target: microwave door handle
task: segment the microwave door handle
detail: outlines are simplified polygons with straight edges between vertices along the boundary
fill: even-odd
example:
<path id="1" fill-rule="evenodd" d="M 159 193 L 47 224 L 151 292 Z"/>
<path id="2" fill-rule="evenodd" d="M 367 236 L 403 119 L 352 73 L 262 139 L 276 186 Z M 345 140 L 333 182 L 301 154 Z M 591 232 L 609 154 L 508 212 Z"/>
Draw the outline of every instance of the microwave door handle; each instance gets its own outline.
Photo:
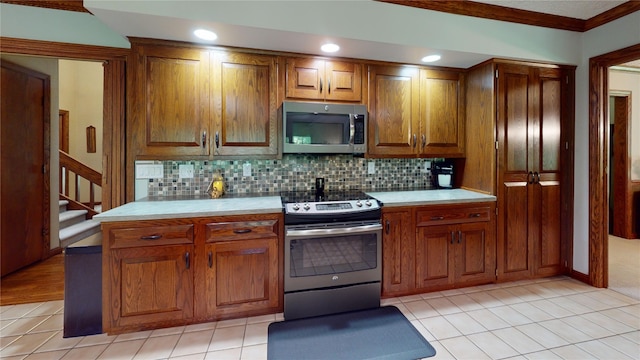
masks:
<path id="1" fill-rule="evenodd" d="M 349 135 L 350 133 L 349 143 L 350 145 L 354 145 L 355 127 L 355 117 L 358 115 L 353 114 L 349 114 L 350 124 Z"/>

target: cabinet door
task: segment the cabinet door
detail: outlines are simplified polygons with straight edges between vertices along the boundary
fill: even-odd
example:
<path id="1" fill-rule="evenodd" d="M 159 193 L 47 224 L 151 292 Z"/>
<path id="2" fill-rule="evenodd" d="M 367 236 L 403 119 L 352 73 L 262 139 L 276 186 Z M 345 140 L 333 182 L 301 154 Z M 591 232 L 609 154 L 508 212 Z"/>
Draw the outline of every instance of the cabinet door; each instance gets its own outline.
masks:
<path id="1" fill-rule="evenodd" d="M 286 58 L 286 97 L 290 99 L 297 99 L 320 100 L 342 101 L 361 102 L 362 98 L 362 64 L 358 63 L 342 61 L 327 61 L 319 59 L 309 58 Z"/>
<path id="2" fill-rule="evenodd" d="M 530 235 L 533 241 L 534 255 L 534 274 L 538 276 L 550 276 L 560 274 L 562 270 L 561 237 L 561 179 L 562 175 L 561 156 L 563 151 L 562 142 L 562 120 L 565 116 L 565 108 L 567 103 L 565 99 L 566 73 L 559 69 L 540 68 L 534 90 L 539 100 L 536 107 L 537 113 L 534 131 L 533 170 L 535 174 L 535 183 L 531 185 L 530 194 L 531 200 L 535 205 L 531 207 L 532 212 L 531 217 L 533 223 L 530 227 Z"/>
<path id="3" fill-rule="evenodd" d="M 442 287 L 452 284 L 454 280 L 454 243 L 455 229 L 451 226 L 425 226 L 417 228 L 416 237 L 416 284 L 418 288 Z"/>
<path id="4" fill-rule="evenodd" d="M 137 158 L 169 158 L 209 156 L 209 148 L 206 140 L 210 131 L 209 96 L 209 53 L 203 50 L 177 47 L 145 45 L 134 45 L 132 51 L 132 60 L 127 72 L 129 88 L 128 115 L 129 119 L 128 132 L 130 139 L 129 148 L 136 152 Z"/>
<path id="5" fill-rule="evenodd" d="M 325 65 L 326 91 L 325 96 L 326 100 L 347 101 L 360 102 L 362 99 L 362 64 L 349 62 L 337 61 L 326 61 Z"/>
<path id="6" fill-rule="evenodd" d="M 169 323 L 182 324 L 193 316 L 193 272 L 192 268 L 193 254 L 193 245 L 180 245 L 176 246 L 151 246 L 111 250 L 110 255 L 107 259 L 109 272 L 107 285 L 110 289 L 105 299 L 103 307 L 103 322 L 107 332 L 129 330 L 138 330 L 156 328 L 160 323 L 165 325 Z"/>
<path id="7" fill-rule="evenodd" d="M 369 119 L 368 154 L 374 156 L 410 156 L 416 155 L 419 129 L 418 123 L 419 109 L 419 72 L 417 68 L 398 66 L 369 66 Z"/>
<path id="8" fill-rule="evenodd" d="M 325 75 L 325 60 L 310 58 L 286 58 L 286 98 L 299 99 L 323 100 L 326 85 L 323 80 Z"/>
<path id="9" fill-rule="evenodd" d="M 207 314 L 218 316 L 233 314 L 247 313 L 277 308 L 279 303 L 278 298 L 278 255 L 277 238 L 252 240 L 217 242 L 206 245 L 205 251 L 207 259 L 206 296 L 202 300 L 207 303 Z"/>
<path id="10" fill-rule="evenodd" d="M 533 249 L 529 240 L 530 212 L 529 182 L 533 179 L 529 173 L 532 163 L 532 133 L 528 130 L 532 125 L 533 114 L 530 113 L 534 99 L 530 88 L 532 84 L 529 67 L 522 65 L 511 65 L 499 64 L 498 69 L 497 92 L 497 138 L 499 143 L 498 150 L 498 183 L 497 196 L 500 215 L 497 222 L 498 260 L 498 279 L 503 280 L 515 280 L 530 277 L 532 269 Z"/>
<path id="11" fill-rule="evenodd" d="M 277 311 L 280 305 L 279 261 L 280 251 L 278 237 L 279 221 L 274 219 L 255 221 L 235 221 L 210 223 L 205 225 L 205 241 L 204 250 L 200 256 L 199 268 L 204 276 L 199 278 L 204 285 L 198 293 L 198 316 L 202 318 L 217 318 L 232 314 L 247 315 Z"/>
<path id="12" fill-rule="evenodd" d="M 431 156 L 446 157 L 464 156 L 464 110 L 463 106 L 464 102 L 461 81 L 462 75 L 456 72 L 450 71 L 420 70 L 420 115 L 421 135 L 419 140 L 422 154 Z"/>
<path id="13" fill-rule="evenodd" d="M 409 208 L 399 210 L 383 210 L 382 221 L 384 229 L 382 239 L 382 250 L 383 254 L 382 267 L 382 292 L 383 296 L 394 296 L 409 293 L 414 287 L 414 264 L 415 260 L 414 227 L 412 219 L 412 212 Z"/>
<path id="14" fill-rule="evenodd" d="M 277 72 L 276 57 L 272 56 L 235 53 L 216 52 L 214 56 L 213 83 L 213 111 L 215 122 L 215 132 L 212 136 L 211 140 L 215 155 L 277 155 L 278 151 L 277 82 Z"/>
<path id="15" fill-rule="evenodd" d="M 495 246 L 495 242 L 491 226 L 492 222 L 478 222 L 458 225 L 455 232 L 454 246 L 455 246 L 456 267 L 455 278 L 456 285 L 464 286 L 467 283 L 475 283 L 490 282 L 495 279 L 495 251 L 491 251 Z"/>

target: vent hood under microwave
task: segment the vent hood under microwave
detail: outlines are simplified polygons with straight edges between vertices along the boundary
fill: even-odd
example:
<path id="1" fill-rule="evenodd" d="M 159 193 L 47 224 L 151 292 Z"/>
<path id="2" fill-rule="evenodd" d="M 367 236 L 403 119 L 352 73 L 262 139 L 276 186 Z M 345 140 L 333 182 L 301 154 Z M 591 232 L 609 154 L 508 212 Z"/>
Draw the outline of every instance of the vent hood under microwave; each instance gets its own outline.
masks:
<path id="1" fill-rule="evenodd" d="M 283 134 L 283 153 L 349 154 L 362 154 L 366 152 L 367 144 L 366 140 L 368 116 L 366 106 L 358 105 L 299 102 L 283 102 L 282 108 Z"/>

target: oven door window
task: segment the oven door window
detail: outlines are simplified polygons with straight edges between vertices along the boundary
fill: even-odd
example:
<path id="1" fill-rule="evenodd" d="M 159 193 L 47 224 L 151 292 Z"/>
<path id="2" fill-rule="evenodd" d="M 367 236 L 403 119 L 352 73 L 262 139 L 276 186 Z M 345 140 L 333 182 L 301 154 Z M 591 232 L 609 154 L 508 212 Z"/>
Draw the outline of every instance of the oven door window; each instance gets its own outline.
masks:
<path id="1" fill-rule="evenodd" d="M 373 269 L 377 269 L 377 234 L 360 234 L 356 235 L 335 236 L 324 238 L 316 238 L 292 240 L 290 244 L 291 257 L 290 266 L 290 277 L 301 277 L 334 274 Z"/>

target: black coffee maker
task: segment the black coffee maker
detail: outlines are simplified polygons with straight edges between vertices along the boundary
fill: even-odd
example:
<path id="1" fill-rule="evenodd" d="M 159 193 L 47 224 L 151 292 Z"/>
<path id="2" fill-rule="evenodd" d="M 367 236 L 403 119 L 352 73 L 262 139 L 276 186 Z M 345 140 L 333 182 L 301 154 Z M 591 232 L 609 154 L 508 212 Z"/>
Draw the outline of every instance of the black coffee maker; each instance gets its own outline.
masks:
<path id="1" fill-rule="evenodd" d="M 440 161 L 438 162 L 434 162 L 432 166 L 432 181 L 435 188 L 440 189 L 452 189 L 454 181 L 454 167 L 452 162 L 448 161 Z"/>

